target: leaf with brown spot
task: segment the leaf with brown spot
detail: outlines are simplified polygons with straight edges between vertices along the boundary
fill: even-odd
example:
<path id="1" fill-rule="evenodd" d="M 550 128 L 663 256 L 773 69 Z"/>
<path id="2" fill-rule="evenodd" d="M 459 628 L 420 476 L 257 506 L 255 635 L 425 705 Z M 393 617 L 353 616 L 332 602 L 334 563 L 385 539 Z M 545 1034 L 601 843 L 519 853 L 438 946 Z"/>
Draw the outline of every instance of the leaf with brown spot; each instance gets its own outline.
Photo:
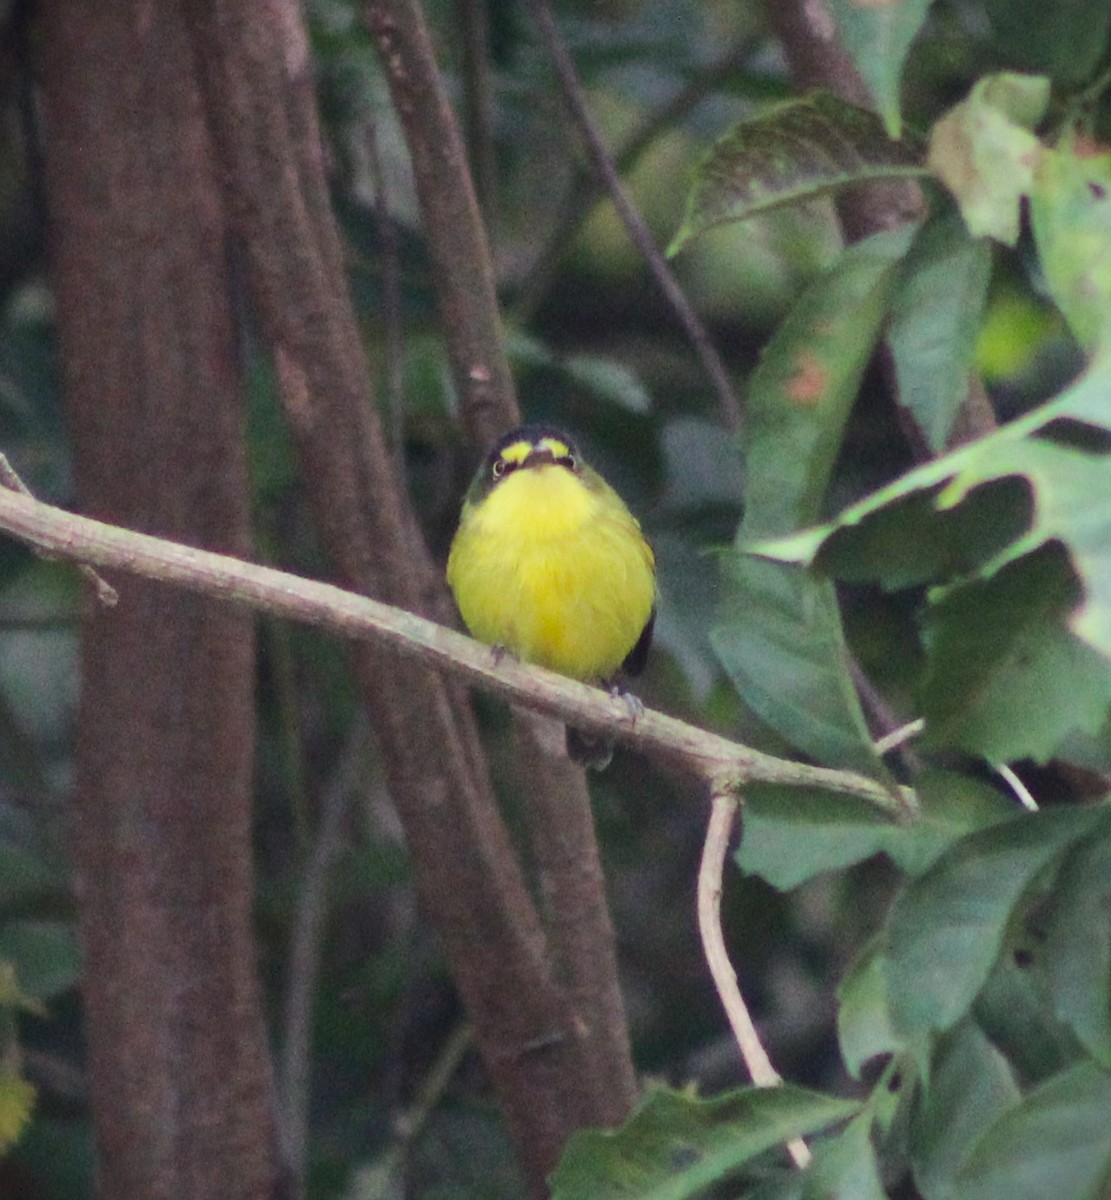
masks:
<path id="1" fill-rule="evenodd" d="M 784 390 L 789 399 L 800 405 L 813 405 L 819 401 L 828 384 L 828 373 L 813 351 L 803 349 L 798 353 L 796 363 L 797 369 Z"/>
<path id="2" fill-rule="evenodd" d="M 719 658 L 746 703 L 793 744 L 825 762 L 881 774 L 847 667 L 848 657 L 833 587 L 797 567 L 755 559 L 743 552 L 747 541 L 800 528 L 818 517 L 860 380 L 877 340 L 914 231 L 910 228 L 876 235 L 851 247 L 804 293 L 769 345 L 753 378 L 749 395 L 745 516 L 733 553 L 725 558 L 721 609 L 711 639 Z"/>

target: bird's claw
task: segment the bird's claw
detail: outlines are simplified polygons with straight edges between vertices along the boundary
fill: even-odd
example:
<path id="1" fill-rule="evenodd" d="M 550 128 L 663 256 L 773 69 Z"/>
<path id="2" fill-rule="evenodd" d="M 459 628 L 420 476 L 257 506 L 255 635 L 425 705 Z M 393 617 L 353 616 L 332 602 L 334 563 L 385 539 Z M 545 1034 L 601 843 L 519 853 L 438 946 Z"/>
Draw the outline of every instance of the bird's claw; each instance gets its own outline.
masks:
<path id="1" fill-rule="evenodd" d="M 508 647 L 504 645 L 496 644 L 491 646 L 491 654 L 494 666 L 498 667 L 507 657 L 512 661 L 520 661 L 517 655 Z"/>
<path id="2" fill-rule="evenodd" d="M 624 702 L 628 711 L 630 723 L 635 726 L 637 720 L 646 712 L 646 707 L 639 697 L 618 685 L 610 685 L 607 690 L 611 696 Z"/>

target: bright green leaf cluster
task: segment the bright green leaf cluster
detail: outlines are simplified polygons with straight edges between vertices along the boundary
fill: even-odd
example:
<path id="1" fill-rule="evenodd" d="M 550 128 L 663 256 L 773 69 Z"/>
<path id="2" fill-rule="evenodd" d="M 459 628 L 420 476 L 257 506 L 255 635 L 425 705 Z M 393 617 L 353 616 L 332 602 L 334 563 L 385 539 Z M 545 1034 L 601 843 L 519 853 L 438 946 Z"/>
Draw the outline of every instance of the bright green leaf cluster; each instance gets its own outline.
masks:
<path id="1" fill-rule="evenodd" d="M 932 583 L 924 624 L 927 665 L 919 698 L 929 737 L 936 745 L 954 744 L 997 763 L 1026 756 L 1045 761 L 1073 734 L 1096 738 L 1111 716 L 1111 456 L 1111 412 L 1106 406 L 1111 366 L 1102 358 L 1063 396 L 990 436 L 928 464 L 844 512 L 833 525 L 762 549 L 785 563 L 814 564 L 842 579 L 875 579 L 890 589 Z"/>
<path id="2" fill-rule="evenodd" d="M 999 765 L 1030 758 L 1111 772 L 1111 150 L 1101 145 L 1091 113 L 1109 80 L 1097 81 L 1071 107 L 1053 89 L 1088 79 L 1111 33 L 1105 6 L 1080 2 L 1051 36 L 1047 8 L 989 4 L 991 23 L 1007 25 L 1026 73 L 989 74 L 932 127 L 928 167 L 947 190 L 926 188 L 922 222 L 854 244 L 804 290 L 767 346 L 748 388 L 744 518 L 723 564 L 723 595 L 712 643 L 742 698 L 781 736 L 820 761 L 885 775 L 859 702 L 840 588 L 906 599 L 907 618 L 872 657 L 917 658 L 903 701 L 926 727 L 911 764 L 921 812 L 899 825 L 844 797 L 751 788 L 737 864 L 783 891 L 882 854 L 902 878 L 882 928 L 861 950 L 839 989 L 838 1032 L 845 1065 L 856 1080 L 880 1078 L 848 1123 L 819 1137 L 807 1172 L 771 1173 L 743 1193 L 758 1200 L 837 1196 L 880 1200 L 901 1164 L 925 1200 L 1099 1199 L 1111 1177 L 1111 811 L 1104 802 L 1023 812 L 1005 791 L 967 773 L 968 757 Z M 930 4 L 876 5 L 830 0 L 839 34 L 876 101 L 880 121 L 802 100 L 741 123 L 717 143 L 699 173 L 673 250 L 708 227 L 880 177 L 908 176 L 918 168 L 899 135 L 903 66 Z M 992 299 L 993 271 L 1025 229 L 1036 273 L 1086 360 L 1071 384 L 1056 383 L 998 431 L 959 446 L 958 417 L 976 383 L 977 343 Z M 846 432 L 867 365 L 884 340 L 914 450 L 937 457 L 830 518 Z"/>

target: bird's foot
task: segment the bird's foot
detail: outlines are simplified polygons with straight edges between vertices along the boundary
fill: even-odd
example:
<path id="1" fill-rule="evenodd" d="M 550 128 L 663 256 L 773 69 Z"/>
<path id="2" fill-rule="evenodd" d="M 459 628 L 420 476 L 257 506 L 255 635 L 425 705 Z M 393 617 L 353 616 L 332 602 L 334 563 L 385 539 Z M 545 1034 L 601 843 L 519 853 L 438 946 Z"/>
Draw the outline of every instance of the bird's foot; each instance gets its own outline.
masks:
<path id="1" fill-rule="evenodd" d="M 611 696 L 624 702 L 628 710 L 630 723 L 635 726 L 636 722 L 646 712 L 646 707 L 639 697 L 617 684 L 610 684 L 607 689 Z"/>

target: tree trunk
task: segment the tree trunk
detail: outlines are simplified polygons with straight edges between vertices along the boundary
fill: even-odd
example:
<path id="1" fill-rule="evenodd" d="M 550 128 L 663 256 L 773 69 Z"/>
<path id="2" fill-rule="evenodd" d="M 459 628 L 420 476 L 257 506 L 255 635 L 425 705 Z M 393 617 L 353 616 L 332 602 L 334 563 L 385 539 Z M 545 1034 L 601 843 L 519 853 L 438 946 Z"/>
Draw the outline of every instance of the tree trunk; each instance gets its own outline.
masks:
<path id="1" fill-rule="evenodd" d="M 274 1191 L 269 1071 L 252 936 L 251 781 L 253 755 L 253 625 L 248 615 L 163 587 L 121 577 L 119 607 L 89 613 L 83 628 L 73 842 L 84 957 L 84 997 L 101 1194 L 108 1200 L 234 1200 L 269 1197 Z M 79 504 L 90 515 L 221 551 L 248 553 L 249 523 L 243 427 L 221 200 L 184 29 L 176 6 L 131 1 L 49 0 L 39 14 L 51 251 Z"/>

